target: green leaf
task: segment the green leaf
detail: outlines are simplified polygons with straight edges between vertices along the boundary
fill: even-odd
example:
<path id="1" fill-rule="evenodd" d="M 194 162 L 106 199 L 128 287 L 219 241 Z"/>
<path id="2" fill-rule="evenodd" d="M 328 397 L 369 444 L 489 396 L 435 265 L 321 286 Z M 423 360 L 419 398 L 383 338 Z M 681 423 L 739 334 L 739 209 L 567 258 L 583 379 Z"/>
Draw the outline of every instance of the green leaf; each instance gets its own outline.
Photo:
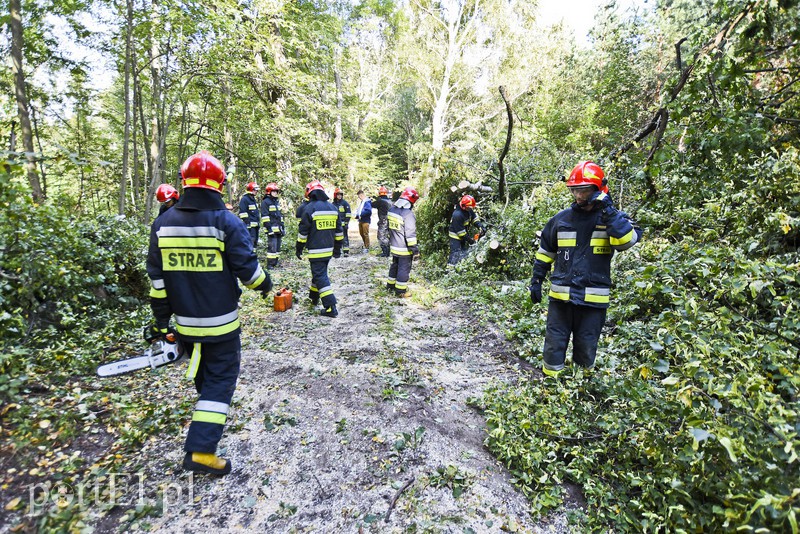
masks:
<path id="1" fill-rule="evenodd" d="M 733 445 L 729 437 L 722 437 L 717 439 L 726 450 L 730 458 L 733 463 L 738 463 L 737 458 L 733 449 Z"/>

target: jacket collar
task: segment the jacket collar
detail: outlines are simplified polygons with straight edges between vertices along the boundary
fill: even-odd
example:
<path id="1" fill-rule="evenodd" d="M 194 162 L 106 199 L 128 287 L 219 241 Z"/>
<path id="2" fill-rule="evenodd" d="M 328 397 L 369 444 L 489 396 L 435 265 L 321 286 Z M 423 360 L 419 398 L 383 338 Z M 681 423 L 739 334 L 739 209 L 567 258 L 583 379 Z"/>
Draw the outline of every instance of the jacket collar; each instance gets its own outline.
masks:
<path id="1" fill-rule="evenodd" d="M 220 194 L 213 191 L 200 188 L 185 188 L 179 203 L 174 207 L 177 209 L 197 211 L 224 210 L 226 209 L 225 205 Z"/>

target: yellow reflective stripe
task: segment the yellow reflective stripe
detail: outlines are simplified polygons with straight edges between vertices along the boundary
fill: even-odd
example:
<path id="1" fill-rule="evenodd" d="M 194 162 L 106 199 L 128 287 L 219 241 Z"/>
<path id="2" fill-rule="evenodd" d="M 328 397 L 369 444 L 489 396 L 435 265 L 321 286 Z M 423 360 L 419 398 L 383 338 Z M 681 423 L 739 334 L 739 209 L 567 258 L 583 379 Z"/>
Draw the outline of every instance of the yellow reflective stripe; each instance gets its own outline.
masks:
<path id="1" fill-rule="evenodd" d="M 333 294 L 333 290 L 332 289 L 328 289 L 330 290 L 320 292 L 320 298 Z"/>
<path id="2" fill-rule="evenodd" d="M 211 336 L 220 336 L 234 331 L 239 328 L 240 324 L 238 317 L 237 319 L 224 325 L 213 327 L 189 326 L 184 326 L 177 323 L 177 330 L 179 334 L 196 337 Z"/>
<path id="3" fill-rule="evenodd" d="M 192 421 L 212 423 L 215 424 L 224 425 L 226 421 L 226 415 L 221 413 L 202 411 L 193 411 Z"/>
<path id="4" fill-rule="evenodd" d="M 222 184 L 218 181 L 206 178 L 204 181 L 203 185 L 210 187 L 218 191 L 222 190 Z M 188 186 L 201 185 L 201 180 L 198 178 L 184 178 L 184 187 Z"/>
<path id="5" fill-rule="evenodd" d="M 307 241 L 307 237 L 305 236 L 298 236 L 297 241 L 299 243 L 306 243 Z"/>
<path id="6" fill-rule="evenodd" d="M 599 303 L 609 303 L 610 299 L 609 295 L 598 295 L 586 293 L 584 297 L 584 302 Z"/>
<path id="7" fill-rule="evenodd" d="M 241 213 L 240 212 L 239 217 L 243 219 L 248 218 L 249 214 L 247 213 Z"/>
<path id="8" fill-rule="evenodd" d="M 186 373 L 185 377 L 190 379 L 194 379 L 197 373 L 199 367 L 199 363 L 201 354 L 201 343 L 194 343 L 191 357 Z M 178 326 L 178 330 L 180 331 L 180 326 Z"/>
<path id="9" fill-rule="evenodd" d="M 408 246 L 413 246 L 417 245 L 417 239 L 415 238 L 411 238 L 406 240 Z"/>
<path id="10" fill-rule="evenodd" d="M 394 254 L 401 255 L 411 255 L 412 253 L 408 249 L 404 248 L 394 247 L 390 247 L 390 252 Z"/>
<path id="11" fill-rule="evenodd" d="M 610 238 L 610 244 L 613 246 L 620 246 L 626 244 L 632 240 L 635 233 L 633 229 L 620 238 L 616 238 L 612 236 Z"/>
<path id="12" fill-rule="evenodd" d="M 557 370 L 549 369 L 548 367 L 544 366 L 542 368 L 543 373 L 548 376 L 552 377 L 556 377 L 563 371 L 561 370 Z"/>
<path id="13" fill-rule="evenodd" d="M 333 253 L 332 251 L 328 251 L 330 252 L 312 253 L 307 254 L 307 257 L 311 259 L 312 258 L 319 258 L 332 257 Z"/>
<path id="14" fill-rule="evenodd" d="M 610 242 L 608 238 L 593 238 L 590 242 L 590 246 L 595 247 L 608 247 Z"/>
<path id="15" fill-rule="evenodd" d="M 269 207 L 269 211 L 277 211 L 277 207 L 273 205 L 270 205 Z"/>
<path id="16" fill-rule="evenodd" d="M 403 290 L 408 288 L 408 283 L 406 282 L 407 283 L 396 282 L 395 284 L 395 288 L 399 290 Z"/>
<path id="17" fill-rule="evenodd" d="M 538 252 L 537 252 L 535 256 L 536 259 L 549 264 L 554 262 L 554 258 L 548 256 L 542 253 Z"/>
<path id="18" fill-rule="evenodd" d="M 558 247 L 575 247 L 576 245 L 576 239 L 572 238 L 574 239 L 558 239 L 557 243 Z"/>
<path id="19" fill-rule="evenodd" d="M 454 239 L 459 240 L 460 238 L 459 234 L 453 233 L 455 232 L 450 231 L 449 233 L 449 237 Z"/>
<path id="20" fill-rule="evenodd" d="M 246 287 L 252 289 L 256 287 L 263 282 L 266 277 L 266 273 L 262 271 L 261 275 L 254 281 L 250 284 L 246 284 Z"/>
<path id="21" fill-rule="evenodd" d="M 165 248 L 196 248 L 217 249 L 223 251 L 225 250 L 225 243 L 213 237 L 158 237 L 158 247 L 162 249 Z"/>
<path id="22" fill-rule="evenodd" d="M 151 287 L 149 295 L 149 297 L 154 298 L 160 298 L 162 299 L 167 298 L 167 293 L 165 289 L 163 289 L 159 290 Z"/>
<path id="23" fill-rule="evenodd" d="M 548 295 L 553 298 L 560 300 L 567 301 L 570 299 L 570 288 L 567 286 L 563 286 L 555 285 L 551 284 L 550 291 L 549 289 Z"/>

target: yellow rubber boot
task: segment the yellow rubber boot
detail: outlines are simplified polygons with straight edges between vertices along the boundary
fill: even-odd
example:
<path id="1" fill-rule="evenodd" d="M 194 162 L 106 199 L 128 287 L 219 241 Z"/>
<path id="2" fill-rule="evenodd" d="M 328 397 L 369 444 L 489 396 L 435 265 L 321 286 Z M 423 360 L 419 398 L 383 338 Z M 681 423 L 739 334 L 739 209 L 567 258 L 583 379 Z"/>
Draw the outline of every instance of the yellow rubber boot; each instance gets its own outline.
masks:
<path id="1" fill-rule="evenodd" d="M 192 471 L 220 475 L 225 475 L 231 472 L 231 464 L 230 460 L 217 457 L 214 453 L 187 452 L 183 462 L 184 469 Z"/>

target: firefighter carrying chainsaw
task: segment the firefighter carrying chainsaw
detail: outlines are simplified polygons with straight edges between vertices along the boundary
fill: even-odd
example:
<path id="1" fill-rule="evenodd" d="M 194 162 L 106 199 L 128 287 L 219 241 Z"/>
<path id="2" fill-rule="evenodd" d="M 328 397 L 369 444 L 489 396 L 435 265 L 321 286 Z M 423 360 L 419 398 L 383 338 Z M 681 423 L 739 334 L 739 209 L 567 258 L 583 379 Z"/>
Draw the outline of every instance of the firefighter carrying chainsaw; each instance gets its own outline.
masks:
<path id="1" fill-rule="evenodd" d="M 583 161 L 573 169 L 566 184 L 575 200 L 570 207 L 559 212 L 547 222 L 541 234 L 540 247 L 536 253 L 530 288 L 530 298 L 535 305 L 542 301 L 542 282 L 551 270 L 546 331 L 543 352 L 543 373 L 550 376 L 557 376 L 565 367 L 566 350 L 571 336 L 573 347 L 573 363 L 587 369 L 594 366 L 598 343 L 610 301 L 611 261 L 615 252 L 630 249 L 641 239 L 642 232 L 627 215 L 614 207 L 603 171 L 600 166 L 590 161 Z"/>
<path id="2" fill-rule="evenodd" d="M 180 203 L 157 218 L 151 228 L 147 267 L 151 285 L 150 297 L 155 323 L 145 329 L 145 339 L 171 335 L 170 320 L 174 314 L 177 334 L 185 352 L 191 355 L 186 377 L 193 379 L 199 395 L 185 442 L 184 468 L 191 471 L 222 475 L 231 472 L 231 462 L 216 455 L 217 445 L 221 438 L 239 373 L 241 348 L 238 303 L 241 292 L 237 280 L 247 287 L 266 294 L 272 287 L 270 276 L 259 264 L 248 228 L 225 205 L 222 199 L 222 189 L 226 178 L 223 165 L 206 150 L 187 158 L 181 168 L 184 193 Z"/>
<path id="3" fill-rule="evenodd" d="M 470 195 L 464 195 L 455 208 L 451 217 L 449 229 L 449 240 L 450 252 L 448 260 L 447 268 L 451 269 L 466 256 L 470 245 L 474 244 L 479 238 L 485 235 L 486 227 L 480 219 L 475 210 L 477 204 L 475 198 Z"/>

